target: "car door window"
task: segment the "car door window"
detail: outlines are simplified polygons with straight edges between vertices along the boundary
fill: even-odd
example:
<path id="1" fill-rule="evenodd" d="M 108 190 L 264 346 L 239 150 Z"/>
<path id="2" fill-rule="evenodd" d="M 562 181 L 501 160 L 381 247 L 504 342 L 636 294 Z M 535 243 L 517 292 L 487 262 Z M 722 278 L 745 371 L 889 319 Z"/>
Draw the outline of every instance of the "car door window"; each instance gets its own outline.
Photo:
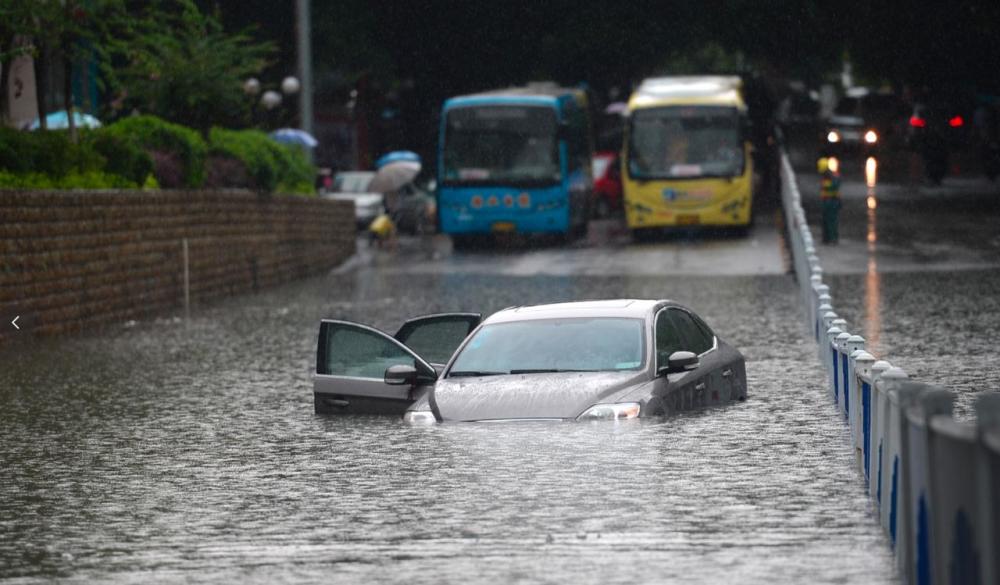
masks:
<path id="1" fill-rule="evenodd" d="M 686 351 L 685 342 L 681 335 L 680 331 L 671 318 L 672 310 L 666 310 L 660 312 L 657 316 L 655 330 L 657 357 L 657 368 L 662 367 L 666 365 L 671 354 L 677 351 Z"/>
<path id="2" fill-rule="evenodd" d="M 701 354 L 711 349 L 714 344 L 712 337 L 705 332 L 695 321 L 692 316 L 685 311 L 677 309 L 670 309 L 671 319 L 679 331 L 681 336 L 684 340 L 687 350 L 697 354 Z"/>
<path id="3" fill-rule="evenodd" d="M 324 336 L 317 373 L 335 376 L 382 379 L 387 368 L 393 365 L 406 365 L 419 367 L 413 355 L 392 339 L 380 333 L 356 326 L 338 323 L 324 323 Z"/>
<path id="4" fill-rule="evenodd" d="M 456 313 L 426 316 L 413 319 L 404 324 L 394 337 L 430 363 L 445 364 L 457 348 L 468 335 L 480 322 L 482 315 L 471 313 Z"/>

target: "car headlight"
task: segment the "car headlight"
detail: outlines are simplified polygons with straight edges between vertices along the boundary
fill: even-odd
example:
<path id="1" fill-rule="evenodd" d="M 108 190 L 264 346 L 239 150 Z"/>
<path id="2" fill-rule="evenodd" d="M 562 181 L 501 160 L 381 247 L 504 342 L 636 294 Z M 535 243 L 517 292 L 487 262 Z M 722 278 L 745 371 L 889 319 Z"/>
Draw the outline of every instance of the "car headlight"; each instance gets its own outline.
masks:
<path id="1" fill-rule="evenodd" d="M 874 130 L 870 130 L 865 133 L 864 138 L 865 142 L 869 144 L 875 144 L 878 140 L 878 135 Z"/>
<path id="2" fill-rule="evenodd" d="M 437 420 L 432 411 L 406 411 L 403 416 L 403 421 L 412 425 L 428 425 L 437 423 Z"/>
<path id="3" fill-rule="evenodd" d="M 840 136 L 838 132 L 834 131 L 830 131 L 827 136 L 827 141 L 831 143 L 836 143 L 840 141 Z"/>
<path id="4" fill-rule="evenodd" d="M 583 413 L 577 417 L 577 421 L 609 420 L 620 420 L 633 419 L 639 417 L 640 407 L 640 403 L 614 403 L 610 404 L 598 404 L 589 408 Z"/>

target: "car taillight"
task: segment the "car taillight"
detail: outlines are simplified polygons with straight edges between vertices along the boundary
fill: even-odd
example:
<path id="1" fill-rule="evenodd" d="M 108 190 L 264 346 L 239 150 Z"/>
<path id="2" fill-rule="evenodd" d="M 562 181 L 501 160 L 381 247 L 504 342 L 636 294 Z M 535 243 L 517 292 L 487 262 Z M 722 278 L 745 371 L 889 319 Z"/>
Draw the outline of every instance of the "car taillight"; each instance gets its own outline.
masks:
<path id="1" fill-rule="evenodd" d="M 954 127 L 959 127 L 963 126 L 964 122 L 963 118 L 957 114 L 949 120 L 949 126 Z"/>
<path id="2" fill-rule="evenodd" d="M 911 116 L 909 123 L 911 127 L 918 128 L 923 128 L 926 126 L 926 122 L 924 119 L 917 116 Z"/>

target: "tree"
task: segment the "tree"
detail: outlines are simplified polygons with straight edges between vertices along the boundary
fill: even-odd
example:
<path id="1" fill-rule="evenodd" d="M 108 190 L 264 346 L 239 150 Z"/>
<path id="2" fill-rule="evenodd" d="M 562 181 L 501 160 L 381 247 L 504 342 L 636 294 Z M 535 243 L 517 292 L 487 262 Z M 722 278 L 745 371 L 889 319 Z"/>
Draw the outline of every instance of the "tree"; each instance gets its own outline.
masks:
<path id="1" fill-rule="evenodd" d="M 254 42 L 247 31 L 227 35 L 216 15 L 203 14 L 192 0 L 168 0 L 154 5 L 143 19 L 136 22 L 140 28 L 129 53 L 129 62 L 121 75 L 129 105 L 145 113 L 153 114 L 173 122 L 195 127 L 205 133 L 214 125 L 236 127 L 249 125 L 252 102 L 243 92 L 242 86 L 244 79 L 258 74 L 267 64 L 274 47 L 270 42 Z"/>
<path id="2" fill-rule="evenodd" d="M 11 66 L 15 58 L 31 53 L 32 46 L 20 36 L 23 30 L 25 13 L 23 5 L 0 3 L 0 125 L 6 125 L 9 107 L 8 98 L 8 84 Z"/>
<path id="3" fill-rule="evenodd" d="M 4 94 L 0 105 L 6 116 L 7 71 L 13 58 L 28 53 L 34 58 L 38 109 L 41 129 L 46 129 L 46 106 L 49 96 L 48 77 L 50 64 L 59 59 L 65 64 L 63 79 L 64 108 L 68 113 L 70 136 L 75 140 L 76 136 L 73 114 L 72 65 L 89 58 L 106 65 L 110 53 L 120 48 L 130 35 L 132 19 L 128 15 L 124 0 L 33 0 L 29 2 L 15 2 L 4 1 L 0 6 L 0 61 L 3 67 L 0 91 Z M 101 70 L 105 77 L 113 77 L 113 72 L 106 67 Z"/>

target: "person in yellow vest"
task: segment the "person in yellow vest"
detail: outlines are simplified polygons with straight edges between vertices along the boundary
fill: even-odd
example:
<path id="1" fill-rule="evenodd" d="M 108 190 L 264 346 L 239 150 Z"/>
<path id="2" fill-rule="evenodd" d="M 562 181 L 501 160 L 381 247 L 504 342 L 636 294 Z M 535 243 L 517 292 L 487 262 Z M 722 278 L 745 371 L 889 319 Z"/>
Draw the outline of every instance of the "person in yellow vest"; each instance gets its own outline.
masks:
<path id="1" fill-rule="evenodd" d="M 840 186 L 839 161 L 832 157 L 828 158 L 824 157 L 818 160 L 817 169 L 820 175 L 820 193 L 822 208 L 822 242 L 826 244 L 836 244 L 839 239 L 839 213 L 841 205 L 840 194 Z"/>

